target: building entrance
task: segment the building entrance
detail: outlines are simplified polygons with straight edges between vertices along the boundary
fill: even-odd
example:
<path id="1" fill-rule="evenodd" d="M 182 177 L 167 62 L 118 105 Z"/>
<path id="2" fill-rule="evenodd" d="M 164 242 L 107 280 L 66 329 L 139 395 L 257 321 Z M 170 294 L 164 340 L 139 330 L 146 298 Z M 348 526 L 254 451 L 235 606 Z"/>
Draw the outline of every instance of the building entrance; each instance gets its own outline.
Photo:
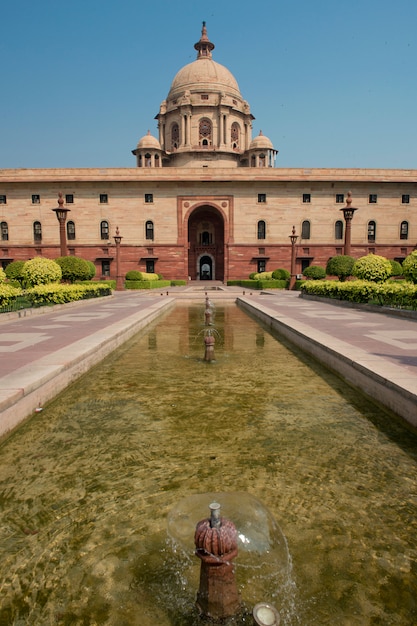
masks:
<path id="1" fill-rule="evenodd" d="M 188 220 L 188 274 L 192 280 L 216 280 L 223 281 L 225 273 L 224 256 L 224 222 L 223 217 L 217 209 L 209 205 L 205 205 L 197 208 L 192 212 Z"/>

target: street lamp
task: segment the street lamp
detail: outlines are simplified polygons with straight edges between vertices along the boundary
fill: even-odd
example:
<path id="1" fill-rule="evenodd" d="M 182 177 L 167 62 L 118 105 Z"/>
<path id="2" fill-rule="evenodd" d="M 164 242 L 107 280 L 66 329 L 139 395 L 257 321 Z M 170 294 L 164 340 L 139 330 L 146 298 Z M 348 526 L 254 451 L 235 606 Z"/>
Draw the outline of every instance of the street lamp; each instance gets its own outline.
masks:
<path id="1" fill-rule="evenodd" d="M 62 192 L 58 192 L 58 208 L 52 209 L 55 213 L 57 217 L 59 223 L 60 239 L 60 251 L 61 257 L 67 256 L 67 248 L 66 229 L 65 225 L 67 217 L 67 215 L 70 211 L 70 209 L 64 207 L 64 201 Z"/>
<path id="2" fill-rule="evenodd" d="M 122 278 L 120 274 L 120 246 L 122 238 L 119 231 L 119 227 L 117 225 L 116 229 L 116 233 L 114 237 L 116 248 L 116 290 L 123 290 L 123 283 Z"/>
<path id="3" fill-rule="evenodd" d="M 296 280 L 295 267 L 295 245 L 297 241 L 298 237 L 295 232 L 295 226 L 293 226 L 292 233 L 289 237 L 291 242 L 291 273 L 289 286 L 289 290 L 292 290 L 294 288 Z"/>
<path id="4" fill-rule="evenodd" d="M 346 206 L 339 210 L 343 212 L 345 223 L 345 230 L 344 249 L 344 253 L 346 256 L 350 256 L 351 248 L 351 223 L 353 218 L 354 212 L 358 209 L 351 206 L 352 200 L 352 195 L 350 191 L 347 193 Z"/>

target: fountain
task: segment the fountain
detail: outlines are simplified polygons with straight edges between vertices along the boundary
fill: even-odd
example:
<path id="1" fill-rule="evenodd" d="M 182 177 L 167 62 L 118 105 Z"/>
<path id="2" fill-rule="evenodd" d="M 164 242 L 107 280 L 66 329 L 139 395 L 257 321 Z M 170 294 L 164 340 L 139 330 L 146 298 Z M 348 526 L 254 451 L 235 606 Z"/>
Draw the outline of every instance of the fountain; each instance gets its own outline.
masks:
<path id="1" fill-rule="evenodd" d="M 195 337 L 202 328 L 202 304 L 180 304 L 145 334 L 141 332 L 25 423 L 0 448 L 0 624 L 100 624 L 104 626 L 201 626 L 207 622 L 196 607 L 201 561 L 195 554 L 194 535 L 197 523 L 206 517 L 211 501 L 221 504 L 222 516 L 232 521 L 237 530 L 238 554 L 233 561 L 242 614 L 223 619 L 227 626 L 253 625 L 255 619 L 272 619 L 272 607 L 279 611 L 280 626 L 390 624 L 406 626 L 416 622 L 416 601 L 417 437 L 398 421 L 303 354 L 288 348 L 233 304 L 216 304 L 216 326 L 223 339 L 216 342 L 216 361 L 209 368 L 202 358 L 202 340 Z M 266 610 L 253 616 L 257 604 Z"/>

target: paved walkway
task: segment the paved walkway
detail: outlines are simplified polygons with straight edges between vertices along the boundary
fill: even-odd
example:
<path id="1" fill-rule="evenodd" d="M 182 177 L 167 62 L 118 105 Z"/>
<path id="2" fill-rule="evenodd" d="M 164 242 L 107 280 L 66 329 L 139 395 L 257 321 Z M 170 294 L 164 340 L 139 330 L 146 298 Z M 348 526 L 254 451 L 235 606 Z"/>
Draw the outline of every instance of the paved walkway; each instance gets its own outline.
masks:
<path id="1" fill-rule="evenodd" d="M 60 392 L 65 387 L 159 315 L 164 310 L 174 305 L 176 299 L 204 299 L 206 292 L 212 300 L 236 299 L 294 342 L 343 375 L 347 380 L 381 401 L 417 427 L 417 321 L 304 299 L 296 292 L 278 291 L 262 293 L 211 283 L 194 283 L 183 287 L 172 288 L 157 293 L 133 291 L 115 292 L 112 297 L 60 306 L 52 309 L 39 309 L 19 318 L 15 315 L 0 317 L 0 436 L 6 433 Z M 395 398 L 392 405 L 382 398 L 378 385 L 386 389 L 387 394 Z M 369 383 L 363 387 L 362 379 Z"/>

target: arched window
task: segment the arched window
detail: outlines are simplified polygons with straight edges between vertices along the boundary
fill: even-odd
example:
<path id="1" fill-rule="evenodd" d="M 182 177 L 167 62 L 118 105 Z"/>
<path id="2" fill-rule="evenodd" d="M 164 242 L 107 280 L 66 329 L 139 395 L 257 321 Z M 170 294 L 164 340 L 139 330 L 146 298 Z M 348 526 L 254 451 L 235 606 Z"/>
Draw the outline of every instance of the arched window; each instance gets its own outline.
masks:
<path id="1" fill-rule="evenodd" d="M 240 128 L 238 123 L 237 122 L 233 122 L 231 128 L 231 144 L 233 149 L 239 149 L 240 139 Z"/>
<path id="2" fill-rule="evenodd" d="M 409 226 L 408 221 L 402 221 L 400 227 L 400 239 L 405 240 L 409 239 L 408 238 L 408 234 Z"/>
<path id="3" fill-rule="evenodd" d="M 67 239 L 70 240 L 75 240 L 75 223 L 72 221 L 68 221 L 67 224 Z"/>
<path id="4" fill-rule="evenodd" d="M 199 128 L 199 142 L 201 146 L 208 146 L 212 144 L 212 125 L 210 120 L 206 118 L 200 119 Z"/>
<path id="5" fill-rule="evenodd" d="M 33 232 L 34 240 L 35 242 L 39 242 L 42 241 L 42 227 L 40 222 L 39 221 L 35 221 L 33 225 Z"/>
<path id="6" fill-rule="evenodd" d="M 108 221 L 104 220 L 100 222 L 100 236 L 102 240 L 108 240 L 109 238 L 109 225 Z"/>
<path id="7" fill-rule="evenodd" d="M 259 157 L 259 167 L 265 167 L 266 165 L 266 158 L 265 154 L 260 154 Z"/>
<path id="8" fill-rule="evenodd" d="M 209 240 L 211 239 L 210 234 L 208 231 L 203 231 L 201 234 L 201 242 L 203 246 L 210 245 L 211 241 Z"/>
<path id="9" fill-rule="evenodd" d="M 253 155 L 251 157 L 251 167 L 256 167 L 256 157 L 257 156 Z"/>
<path id="10" fill-rule="evenodd" d="M 265 239 L 266 237 L 266 224 L 264 220 L 259 220 L 257 226 L 257 236 L 258 240 L 261 239 Z"/>
<path id="11" fill-rule="evenodd" d="M 155 153 L 154 160 L 155 167 L 160 167 L 160 161 L 159 156 L 160 155 L 156 154 Z"/>
<path id="12" fill-rule="evenodd" d="M 302 222 L 301 239 L 306 239 L 306 240 L 310 239 L 310 229 L 311 231 L 310 225 L 310 221 L 306 220 Z"/>
<path id="13" fill-rule="evenodd" d="M 341 220 L 337 220 L 335 223 L 335 238 L 336 240 L 340 240 L 343 239 L 343 221 Z"/>
<path id="14" fill-rule="evenodd" d="M 3 221 L 0 226 L 1 234 L 1 240 L 4 241 L 8 241 L 9 237 L 8 229 L 8 225 L 7 222 Z"/>
<path id="15" fill-rule="evenodd" d="M 368 242 L 375 242 L 376 240 L 376 222 L 372 220 L 368 222 Z"/>
<path id="16" fill-rule="evenodd" d="M 171 147 L 172 151 L 175 151 L 179 146 L 179 127 L 177 123 L 174 123 L 171 128 Z"/>
<path id="17" fill-rule="evenodd" d="M 152 165 L 152 160 L 151 155 L 150 153 L 146 153 L 145 156 L 145 167 L 151 167 Z"/>
<path id="18" fill-rule="evenodd" d="M 147 240 L 154 240 L 154 225 L 152 221 L 147 221 L 145 225 L 145 236 Z"/>

